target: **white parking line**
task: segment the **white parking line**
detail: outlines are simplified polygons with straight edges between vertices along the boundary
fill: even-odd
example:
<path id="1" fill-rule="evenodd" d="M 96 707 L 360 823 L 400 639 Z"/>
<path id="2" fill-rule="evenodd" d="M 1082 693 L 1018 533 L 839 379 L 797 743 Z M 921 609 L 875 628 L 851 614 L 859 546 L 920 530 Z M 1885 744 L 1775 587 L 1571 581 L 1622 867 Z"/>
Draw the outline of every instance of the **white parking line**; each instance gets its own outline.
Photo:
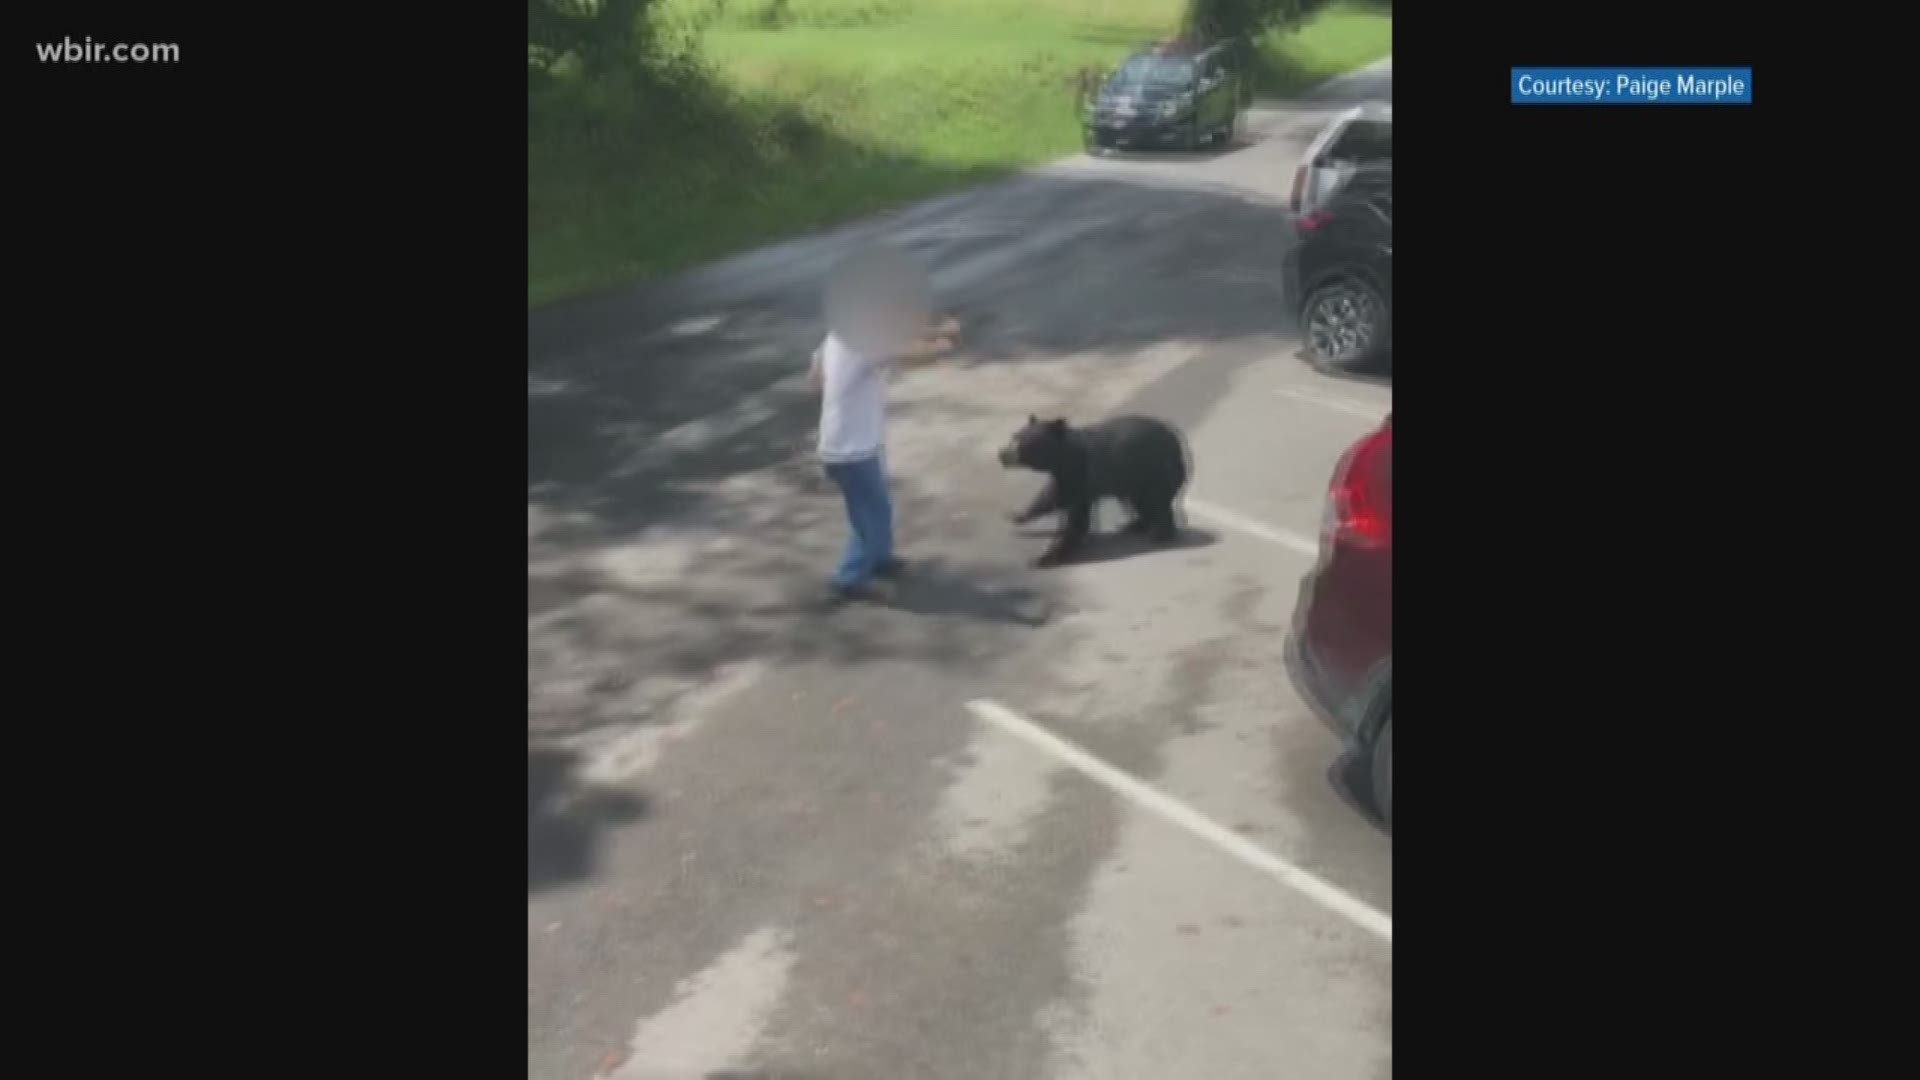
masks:
<path id="1" fill-rule="evenodd" d="M 1382 406 L 1298 386 L 1278 387 L 1273 391 L 1276 395 L 1340 412 L 1377 424 L 1382 421 L 1390 410 L 1390 406 Z"/>
<path id="2" fill-rule="evenodd" d="M 1188 498 L 1182 503 L 1188 511 L 1221 525 L 1313 558 L 1318 556 L 1319 546 L 1316 541 L 1262 522 L 1203 500 Z"/>
<path id="3" fill-rule="evenodd" d="M 1190 832 L 1251 867 L 1270 876 L 1390 944 L 1392 935 L 1392 918 L 1315 875 L 1293 865 L 1212 820 L 1186 804 L 1163 793 L 993 700 L 977 699 L 966 704 L 969 711 L 978 718 L 1050 754 L 1135 804 Z"/>
<path id="4" fill-rule="evenodd" d="M 748 1058 L 763 1036 L 792 981 L 797 959 L 788 930 L 765 927 L 753 932 L 703 970 L 676 985 L 674 1003 L 638 1024 L 623 1062 L 597 1074 L 598 1080 L 678 1080 L 736 1074 L 726 1070 Z"/>

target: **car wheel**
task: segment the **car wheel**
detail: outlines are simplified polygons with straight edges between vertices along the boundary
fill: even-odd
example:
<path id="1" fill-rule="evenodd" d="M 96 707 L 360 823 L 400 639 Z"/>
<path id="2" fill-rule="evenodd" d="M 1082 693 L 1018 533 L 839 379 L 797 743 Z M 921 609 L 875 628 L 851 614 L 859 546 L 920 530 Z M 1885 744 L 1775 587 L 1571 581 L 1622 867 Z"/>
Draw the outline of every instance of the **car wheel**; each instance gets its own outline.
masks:
<path id="1" fill-rule="evenodd" d="M 1373 800 L 1382 820 L 1390 831 L 1392 823 L 1392 723 L 1389 715 L 1376 737 L 1372 748 L 1371 779 Z"/>
<path id="2" fill-rule="evenodd" d="M 1391 331 L 1391 313 L 1386 301 L 1371 287 L 1357 278 L 1342 277 L 1320 286 L 1311 293 L 1301 308 L 1300 322 L 1309 352 L 1319 360 L 1336 367 L 1358 367 L 1372 362 L 1388 343 Z"/>

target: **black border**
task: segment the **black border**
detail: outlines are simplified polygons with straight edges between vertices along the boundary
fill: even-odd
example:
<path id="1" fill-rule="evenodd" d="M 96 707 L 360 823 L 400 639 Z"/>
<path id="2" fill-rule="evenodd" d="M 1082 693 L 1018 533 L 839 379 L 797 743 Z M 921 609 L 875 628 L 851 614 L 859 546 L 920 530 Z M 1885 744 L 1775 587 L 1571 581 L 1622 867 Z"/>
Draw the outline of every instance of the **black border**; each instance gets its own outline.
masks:
<path id="1" fill-rule="evenodd" d="M 1841 357 L 1802 351 L 1818 224 L 1824 139 L 1845 139 L 1846 112 L 1806 98 L 1821 65 L 1762 41 L 1812 25 L 1698 7 L 1410 6 L 1396 11 L 1400 263 L 1395 438 L 1400 450 L 1396 706 L 1440 718 L 1397 745 L 1417 774 L 1396 797 L 1397 1047 L 1403 1069 L 1463 1064 L 1484 1075 L 1669 1075 L 1706 1064 L 1714 1074 L 1791 1057 L 1791 1032 L 1818 1027 L 1828 1005 L 1784 988 L 1815 985 L 1803 949 L 1765 945 L 1848 900 L 1786 867 L 1840 851 L 1859 785 L 1820 760 L 1850 741 L 1835 723 L 1816 606 L 1834 573 L 1820 491 L 1844 475 L 1860 421 L 1830 407 Z M 1749 106 L 1511 106 L 1512 66 L 1750 65 L 1755 103 Z"/>
<path id="2" fill-rule="evenodd" d="M 517 366 L 524 329 L 524 100 L 512 8 L 488 5 L 305 7 L 125 4 L 20 13 L 15 241 L 24 292 L 15 362 L 16 491 L 26 524 L 19 626 L 35 628 L 24 678 L 56 703 L 18 748 L 18 760 L 43 762 L 47 806 L 92 805 L 31 825 L 34 875 L 48 891 L 40 985 L 123 1003 L 74 1017 L 101 1054 L 152 1053 L 237 1075 L 494 1075 L 519 1057 L 514 715 L 523 685 L 516 576 L 523 441 Z M 42 65 L 31 46 L 65 37 L 180 43 L 176 66 Z"/>

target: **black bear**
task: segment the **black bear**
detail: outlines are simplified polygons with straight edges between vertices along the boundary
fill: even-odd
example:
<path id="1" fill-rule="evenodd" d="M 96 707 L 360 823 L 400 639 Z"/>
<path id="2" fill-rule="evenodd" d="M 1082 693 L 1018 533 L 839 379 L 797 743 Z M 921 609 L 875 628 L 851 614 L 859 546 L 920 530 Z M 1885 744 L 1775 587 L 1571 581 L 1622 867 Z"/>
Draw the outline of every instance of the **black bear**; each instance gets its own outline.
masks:
<path id="1" fill-rule="evenodd" d="M 1173 505 L 1188 476 L 1185 448 L 1180 434 L 1166 423 L 1149 417 L 1125 416 L 1074 429 L 1064 419 L 1040 420 L 1033 416 L 998 455 L 1005 468 L 1021 467 L 1049 474 L 1049 482 L 1027 509 L 1011 517 L 1021 525 L 1053 512 L 1065 512 L 1065 522 L 1049 548 L 1035 562 L 1035 566 L 1051 567 L 1069 560 L 1082 545 L 1090 529 L 1095 505 L 1104 498 L 1114 498 L 1126 505 L 1133 516 L 1125 531 L 1145 534 L 1160 543 L 1174 541 L 1179 531 Z"/>

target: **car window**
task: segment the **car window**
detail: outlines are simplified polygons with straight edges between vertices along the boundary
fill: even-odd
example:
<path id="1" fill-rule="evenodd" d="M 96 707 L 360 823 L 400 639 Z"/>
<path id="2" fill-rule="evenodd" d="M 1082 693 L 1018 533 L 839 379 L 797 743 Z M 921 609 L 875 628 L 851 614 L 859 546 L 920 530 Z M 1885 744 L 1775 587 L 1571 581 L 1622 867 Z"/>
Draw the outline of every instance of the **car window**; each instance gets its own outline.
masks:
<path id="1" fill-rule="evenodd" d="M 1393 176 L 1390 164 L 1382 162 L 1352 163 L 1341 161 L 1335 191 L 1344 197 L 1370 199 L 1383 194 L 1390 198 L 1393 187 Z"/>
<path id="2" fill-rule="evenodd" d="M 1113 82 L 1118 87 L 1181 87 L 1192 83 L 1195 75 L 1195 64 L 1191 59 L 1172 57 L 1136 57 L 1126 62 L 1114 75 Z"/>
<path id="3" fill-rule="evenodd" d="M 1327 162 L 1360 163 L 1392 160 L 1392 121 L 1362 119 L 1351 121 L 1322 155 Z"/>

